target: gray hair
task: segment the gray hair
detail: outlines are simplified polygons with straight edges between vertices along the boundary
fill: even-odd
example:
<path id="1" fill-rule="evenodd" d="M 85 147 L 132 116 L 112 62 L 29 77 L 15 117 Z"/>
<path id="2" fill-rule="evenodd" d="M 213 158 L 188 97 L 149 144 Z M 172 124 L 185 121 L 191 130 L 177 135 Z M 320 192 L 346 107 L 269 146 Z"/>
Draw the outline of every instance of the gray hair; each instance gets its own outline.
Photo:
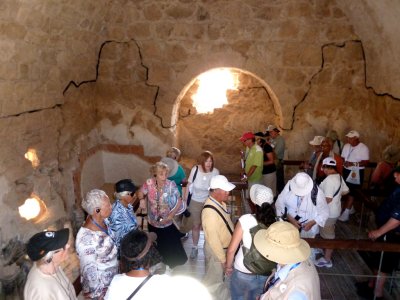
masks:
<path id="1" fill-rule="evenodd" d="M 129 191 L 123 191 L 118 193 L 116 192 L 114 193 L 114 197 L 118 199 L 120 199 L 125 196 L 129 195 L 132 193 Z"/>
<path id="2" fill-rule="evenodd" d="M 166 156 L 173 159 L 178 160 L 181 155 L 181 153 L 180 149 L 179 149 L 175 147 L 171 147 L 168 151 L 167 149 Z"/>
<path id="3" fill-rule="evenodd" d="M 93 189 L 87 193 L 85 199 L 83 199 L 82 203 L 82 207 L 89 215 L 93 214 L 96 208 L 100 208 L 102 205 L 104 201 L 103 197 L 108 197 L 106 193 L 102 190 L 97 189 Z"/>
<path id="4" fill-rule="evenodd" d="M 152 166 L 150 168 L 150 173 L 152 176 L 156 176 L 158 171 L 161 170 L 166 170 L 166 171 L 168 175 L 169 169 L 168 165 L 160 161 L 161 162 L 158 162 Z"/>
<path id="5" fill-rule="evenodd" d="M 50 251 L 45 254 L 45 256 L 40 259 L 36 262 L 39 266 L 42 265 L 46 264 L 52 261 L 54 255 L 57 250 L 52 250 L 54 251 Z"/>

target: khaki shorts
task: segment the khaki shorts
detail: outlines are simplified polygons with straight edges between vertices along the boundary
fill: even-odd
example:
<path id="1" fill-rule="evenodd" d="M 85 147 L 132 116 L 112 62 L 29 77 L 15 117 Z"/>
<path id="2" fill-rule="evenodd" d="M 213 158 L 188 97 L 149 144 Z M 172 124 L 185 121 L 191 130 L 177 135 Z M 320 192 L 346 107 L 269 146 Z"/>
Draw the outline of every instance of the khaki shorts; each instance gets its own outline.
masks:
<path id="1" fill-rule="evenodd" d="M 334 239 L 335 237 L 335 224 L 337 220 L 337 218 L 328 218 L 326 222 L 324 227 L 320 227 L 320 236 L 325 239 Z"/>
<path id="2" fill-rule="evenodd" d="M 201 225 L 201 214 L 204 204 L 203 202 L 198 202 L 194 200 L 191 200 L 189 206 L 189 210 L 191 214 L 191 218 L 193 218 L 193 224 L 194 226 L 199 225 Z"/>

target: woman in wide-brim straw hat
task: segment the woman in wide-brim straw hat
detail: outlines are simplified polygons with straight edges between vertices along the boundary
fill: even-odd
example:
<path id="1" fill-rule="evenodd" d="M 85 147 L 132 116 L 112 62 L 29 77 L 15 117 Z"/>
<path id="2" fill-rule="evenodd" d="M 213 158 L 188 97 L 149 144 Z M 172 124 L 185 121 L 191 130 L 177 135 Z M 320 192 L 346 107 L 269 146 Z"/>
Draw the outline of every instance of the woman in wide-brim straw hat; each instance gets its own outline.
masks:
<path id="1" fill-rule="evenodd" d="M 311 251 L 308 243 L 300 238 L 298 229 L 288 222 L 276 222 L 267 229 L 258 231 L 254 237 L 254 244 L 257 250 L 266 258 L 277 263 L 277 271 L 272 274 L 266 282 L 263 295 L 261 295 L 260 300 L 273 299 L 287 299 L 295 295 L 302 297 L 305 299 L 316 300 L 321 299 L 320 294 L 320 286 L 318 274 L 313 263 L 309 259 Z"/>

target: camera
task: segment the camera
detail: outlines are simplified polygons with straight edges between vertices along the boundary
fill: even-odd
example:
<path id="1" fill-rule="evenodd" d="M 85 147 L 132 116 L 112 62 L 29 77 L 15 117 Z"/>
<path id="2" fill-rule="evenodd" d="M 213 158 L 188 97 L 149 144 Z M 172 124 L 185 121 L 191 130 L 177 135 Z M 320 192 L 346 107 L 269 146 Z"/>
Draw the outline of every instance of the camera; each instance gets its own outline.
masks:
<path id="1" fill-rule="evenodd" d="M 189 210 L 187 208 L 183 213 L 183 214 L 186 218 L 190 217 L 191 214 Z"/>

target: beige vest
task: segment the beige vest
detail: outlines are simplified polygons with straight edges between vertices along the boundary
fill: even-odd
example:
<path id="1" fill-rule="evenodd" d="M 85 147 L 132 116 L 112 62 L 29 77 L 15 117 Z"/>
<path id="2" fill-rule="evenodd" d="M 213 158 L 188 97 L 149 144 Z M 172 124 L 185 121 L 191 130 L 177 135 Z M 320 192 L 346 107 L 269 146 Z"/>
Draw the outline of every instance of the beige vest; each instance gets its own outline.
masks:
<path id="1" fill-rule="evenodd" d="M 287 278 L 283 281 L 280 280 L 264 294 L 261 296 L 260 300 L 265 300 L 269 299 L 278 300 L 288 299 L 289 295 L 294 291 L 299 291 L 305 294 L 309 300 L 321 300 L 320 291 L 320 284 L 318 274 L 313 264 L 310 260 L 306 260 L 300 264 L 300 265 L 289 272 Z M 273 279 L 273 275 L 272 274 L 268 280 Z"/>

